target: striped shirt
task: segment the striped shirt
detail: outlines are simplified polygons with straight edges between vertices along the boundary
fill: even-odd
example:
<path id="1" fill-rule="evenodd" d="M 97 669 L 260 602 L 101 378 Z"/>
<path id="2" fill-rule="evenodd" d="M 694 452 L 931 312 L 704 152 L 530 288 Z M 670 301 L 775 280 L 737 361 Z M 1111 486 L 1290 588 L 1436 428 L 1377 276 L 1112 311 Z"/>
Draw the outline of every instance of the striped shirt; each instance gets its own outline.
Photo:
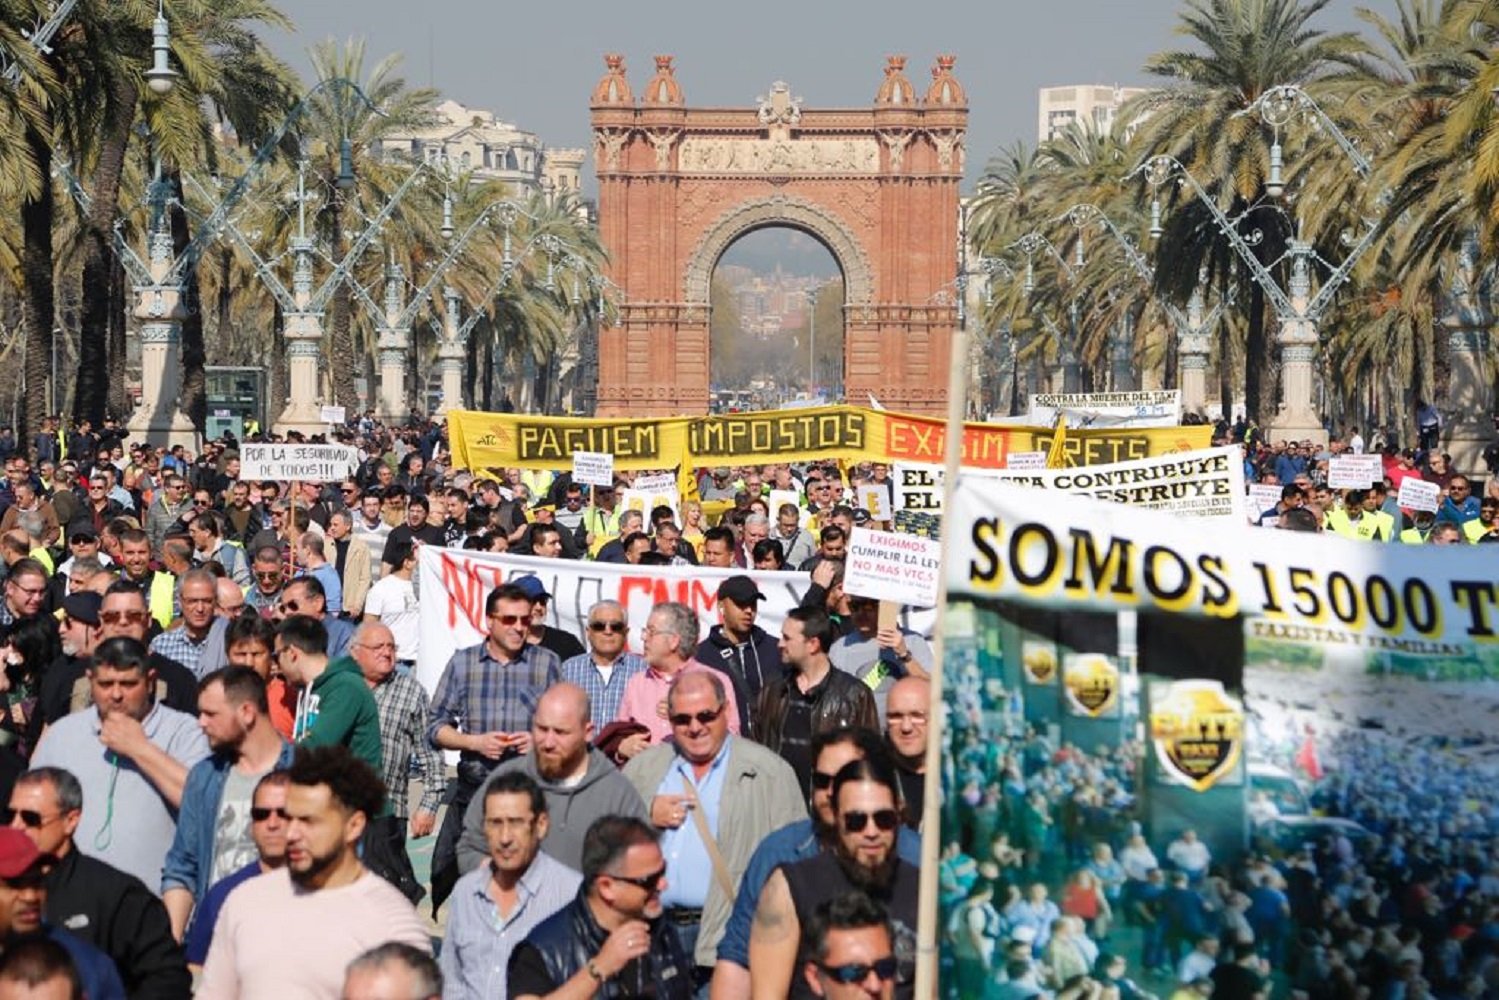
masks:
<path id="1" fill-rule="evenodd" d="M 503 663 L 491 655 L 486 641 L 456 651 L 447 664 L 433 694 L 426 734 L 427 740 L 436 748 L 436 734 L 441 727 L 450 726 L 469 734 L 496 732 L 511 733 L 529 731 L 533 712 L 544 690 L 560 679 L 560 661 L 555 653 L 540 646 L 527 644 L 514 661 Z"/>
<path id="2" fill-rule="evenodd" d="M 446 786 L 445 766 L 442 756 L 424 738 L 429 706 L 425 689 L 413 677 L 393 672 L 388 678 L 372 690 L 378 711 L 382 746 L 382 776 L 386 786 L 388 803 L 392 815 L 404 819 L 409 817 L 409 762 L 415 756 L 424 790 L 417 811 L 436 814 Z"/>
<path id="3" fill-rule="evenodd" d="M 561 664 L 562 681 L 577 685 L 586 692 L 590 700 L 592 721 L 598 731 L 618 718 L 619 706 L 630 678 L 646 670 L 646 662 L 639 656 L 624 650 L 611 665 L 610 675 L 606 681 L 590 653 L 572 657 Z"/>
<path id="4" fill-rule="evenodd" d="M 569 905 L 577 896 L 582 875 L 540 851 L 518 882 L 516 908 L 508 917 L 502 916 L 488 892 L 493 870 L 489 862 L 463 876 L 454 886 L 446 927 L 446 934 L 439 958 L 444 980 L 443 1000 L 464 1000 L 507 996 L 507 967 L 511 952 L 539 923 Z"/>

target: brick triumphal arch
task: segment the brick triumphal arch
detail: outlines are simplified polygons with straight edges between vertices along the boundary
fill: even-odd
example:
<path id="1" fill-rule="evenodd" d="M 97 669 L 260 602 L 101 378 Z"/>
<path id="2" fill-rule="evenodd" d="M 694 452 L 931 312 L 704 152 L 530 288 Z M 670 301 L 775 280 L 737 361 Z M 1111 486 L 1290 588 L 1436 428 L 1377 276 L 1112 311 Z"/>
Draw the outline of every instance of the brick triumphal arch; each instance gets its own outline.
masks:
<path id="1" fill-rule="evenodd" d="M 834 255 L 844 274 L 844 382 L 850 402 L 866 403 L 871 395 L 890 408 L 939 412 L 945 404 L 951 333 L 956 319 L 950 285 L 957 271 L 959 204 L 967 114 L 965 93 L 953 75 L 954 58 L 939 56 L 923 96 L 905 76 L 905 57 L 890 56 L 873 104 L 866 108 L 808 109 L 780 82 L 755 107 L 689 108 L 668 56 L 656 56 L 656 71 L 637 100 L 628 82 L 622 57 L 613 54 L 591 100 L 602 239 L 609 253 L 618 325 L 600 330 L 598 410 L 601 415 L 704 414 L 709 402 L 709 287 L 714 266 L 730 244 L 753 229 L 786 225 L 815 237 Z"/>

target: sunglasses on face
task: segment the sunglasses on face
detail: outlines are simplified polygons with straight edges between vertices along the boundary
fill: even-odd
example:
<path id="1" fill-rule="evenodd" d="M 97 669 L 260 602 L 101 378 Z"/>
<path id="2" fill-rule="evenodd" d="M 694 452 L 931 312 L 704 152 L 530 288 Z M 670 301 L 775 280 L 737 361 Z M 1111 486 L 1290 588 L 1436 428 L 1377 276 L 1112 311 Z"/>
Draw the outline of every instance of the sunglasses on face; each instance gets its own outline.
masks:
<path id="1" fill-rule="evenodd" d="M 591 622 L 588 627 L 591 632 L 600 633 L 611 633 L 616 634 L 626 632 L 626 626 L 624 622 L 620 621 L 603 621 L 601 622 Z"/>
<path id="2" fill-rule="evenodd" d="M 256 571 L 254 574 L 255 578 L 261 580 L 274 580 L 280 577 L 280 571 Z"/>
<path id="3" fill-rule="evenodd" d="M 667 870 L 664 866 L 652 874 L 641 877 L 631 877 L 620 875 L 608 875 L 612 879 L 630 884 L 648 893 L 655 892 L 666 875 Z"/>
<path id="4" fill-rule="evenodd" d="M 812 789 L 821 791 L 830 789 L 835 779 L 835 775 L 827 772 L 814 771 L 812 775 Z"/>
<path id="5" fill-rule="evenodd" d="M 252 821 L 257 822 L 264 822 L 269 819 L 274 815 L 285 821 L 289 821 L 290 817 L 288 811 L 283 807 L 279 808 L 261 807 L 252 807 L 251 812 Z"/>
<path id="6" fill-rule="evenodd" d="M 300 610 L 301 606 L 299 602 L 294 600 L 290 601 L 283 601 L 282 606 L 284 609 L 294 614 Z"/>
<path id="7" fill-rule="evenodd" d="M 531 616 L 527 615 L 508 615 L 494 614 L 489 616 L 491 620 L 498 622 L 501 626 L 513 626 L 524 623 L 530 624 Z"/>
<path id="8" fill-rule="evenodd" d="M 670 715 L 669 720 L 672 725 L 678 727 L 685 727 L 695 721 L 700 725 L 706 726 L 721 717 L 725 706 L 721 705 L 713 710 L 702 710 L 695 714 L 679 713 Z"/>
<path id="9" fill-rule="evenodd" d="M 147 619 L 148 613 L 144 611 L 100 611 L 100 618 L 102 623 L 110 625 L 128 624 L 135 625 L 143 624 Z"/>
<path id="10" fill-rule="evenodd" d="M 870 813 L 859 811 L 851 811 L 843 814 L 841 818 L 844 829 L 850 833 L 861 833 L 872 819 L 879 831 L 889 832 L 895 829 L 899 825 L 900 819 L 899 814 L 893 809 L 884 809 Z"/>
<path id="11" fill-rule="evenodd" d="M 23 826 L 29 829 L 39 829 L 60 818 L 60 815 L 48 818 L 44 818 L 39 812 L 32 810 L 5 808 L 0 814 L 0 818 L 6 826 L 11 826 L 18 817 Z"/>
<path id="12" fill-rule="evenodd" d="M 819 965 L 824 974 L 839 984 L 848 985 L 864 982 L 872 972 L 882 981 L 891 981 L 897 972 L 897 959 L 891 955 L 871 963 L 857 963 L 835 966 Z"/>

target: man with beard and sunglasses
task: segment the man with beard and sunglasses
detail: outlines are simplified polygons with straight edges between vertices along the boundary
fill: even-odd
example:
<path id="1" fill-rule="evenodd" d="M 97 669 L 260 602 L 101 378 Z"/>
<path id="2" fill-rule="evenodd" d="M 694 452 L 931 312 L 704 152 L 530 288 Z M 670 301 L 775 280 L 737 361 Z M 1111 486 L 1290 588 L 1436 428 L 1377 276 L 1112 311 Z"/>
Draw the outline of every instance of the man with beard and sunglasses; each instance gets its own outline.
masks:
<path id="1" fill-rule="evenodd" d="M 800 971 L 813 995 L 835 1000 L 892 1000 L 898 965 L 895 949 L 895 936 L 884 908 L 863 893 L 855 892 L 828 900 L 817 907 L 804 935 L 812 956 Z"/>
<path id="2" fill-rule="evenodd" d="M 906 1000 L 914 998 L 914 968 L 919 868 L 900 858 L 895 846 L 902 823 L 896 779 L 887 761 L 868 758 L 851 762 L 839 770 L 832 783 L 832 800 L 837 829 L 832 849 L 775 870 L 760 895 L 750 936 L 749 957 L 751 996 L 759 1000 L 815 997 L 806 978 L 795 973 L 816 959 L 802 933 L 821 904 L 853 890 L 863 891 L 888 909 L 899 964 L 894 996 Z"/>
<path id="3" fill-rule="evenodd" d="M 402 941 L 430 954 L 430 937 L 412 905 L 390 883 L 366 869 L 356 850 L 369 821 L 381 813 L 385 790 L 376 772 L 342 745 L 299 749 L 292 765 L 287 796 L 287 867 L 249 880 L 232 892 L 220 912 L 197 995 L 202 1000 L 237 997 L 301 996 L 335 998 L 340 996 L 345 966 L 367 949 L 390 940 Z"/>
<path id="4" fill-rule="evenodd" d="M 675 925 L 684 950 L 697 965 L 695 976 L 701 988 L 711 979 L 717 951 L 739 887 L 733 873 L 742 872 L 765 835 L 807 815 L 795 771 L 780 756 L 745 738 L 730 735 L 728 714 L 732 711 L 724 682 L 717 672 L 698 670 L 677 674 L 666 694 L 670 739 L 639 754 L 626 765 L 623 772 L 649 806 L 651 821 L 661 832 L 671 886 L 662 894 L 668 921 Z"/>
<path id="5" fill-rule="evenodd" d="M 782 865 L 798 862 L 832 849 L 838 838 L 831 793 L 834 776 L 846 765 L 857 760 L 886 758 L 889 750 L 873 730 L 843 727 L 817 734 L 812 745 L 811 817 L 794 822 L 768 835 L 756 850 L 742 876 L 734 907 L 720 944 L 714 972 L 712 996 L 718 1000 L 731 1000 L 749 994 L 749 942 L 754 914 L 767 879 Z M 912 865 L 920 865 L 920 838 L 910 827 L 902 826 L 897 837 L 897 854 Z"/>

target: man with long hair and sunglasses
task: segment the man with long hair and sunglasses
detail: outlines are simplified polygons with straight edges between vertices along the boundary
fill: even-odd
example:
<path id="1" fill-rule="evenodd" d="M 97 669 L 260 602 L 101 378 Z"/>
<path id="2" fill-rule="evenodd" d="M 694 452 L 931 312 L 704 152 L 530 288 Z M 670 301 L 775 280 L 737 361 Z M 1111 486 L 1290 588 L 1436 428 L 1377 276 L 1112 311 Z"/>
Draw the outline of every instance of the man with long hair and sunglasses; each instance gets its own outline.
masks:
<path id="1" fill-rule="evenodd" d="M 46 876 L 45 918 L 49 924 L 64 928 L 109 955 L 114 962 L 130 996 L 166 1000 L 189 995 L 191 980 L 179 945 L 172 935 L 167 911 L 155 894 L 140 880 L 99 859 L 82 853 L 74 839 L 83 812 L 83 789 L 70 770 L 37 766 L 17 779 L 10 796 L 5 818 L 9 827 L 23 831 L 43 855 L 55 860 Z"/>
<path id="2" fill-rule="evenodd" d="M 755 742 L 729 734 L 731 706 L 724 681 L 716 671 L 696 670 L 677 674 L 667 692 L 667 715 L 671 730 L 670 739 L 635 756 L 623 771 L 650 808 L 651 822 L 662 831 L 662 846 L 669 860 L 669 886 L 662 895 L 667 918 L 677 929 L 684 950 L 696 966 L 695 977 L 700 986 L 708 984 L 738 888 L 738 878 L 765 835 L 807 815 L 797 776 L 781 757 Z"/>
<path id="3" fill-rule="evenodd" d="M 749 953 L 751 996 L 758 1000 L 816 997 L 805 975 L 795 974 L 817 960 L 803 933 L 821 904 L 852 891 L 862 891 L 885 906 L 890 916 L 898 962 L 893 995 L 908 1000 L 914 996 L 914 968 L 919 868 L 900 858 L 896 845 L 902 821 L 896 780 L 888 761 L 866 757 L 843 766 L 833 779 L 831 799 L 838 829 L 832 849 L 805 860 L 782 866 L 771 876 L 760 896 L 751 931 Z"/>

